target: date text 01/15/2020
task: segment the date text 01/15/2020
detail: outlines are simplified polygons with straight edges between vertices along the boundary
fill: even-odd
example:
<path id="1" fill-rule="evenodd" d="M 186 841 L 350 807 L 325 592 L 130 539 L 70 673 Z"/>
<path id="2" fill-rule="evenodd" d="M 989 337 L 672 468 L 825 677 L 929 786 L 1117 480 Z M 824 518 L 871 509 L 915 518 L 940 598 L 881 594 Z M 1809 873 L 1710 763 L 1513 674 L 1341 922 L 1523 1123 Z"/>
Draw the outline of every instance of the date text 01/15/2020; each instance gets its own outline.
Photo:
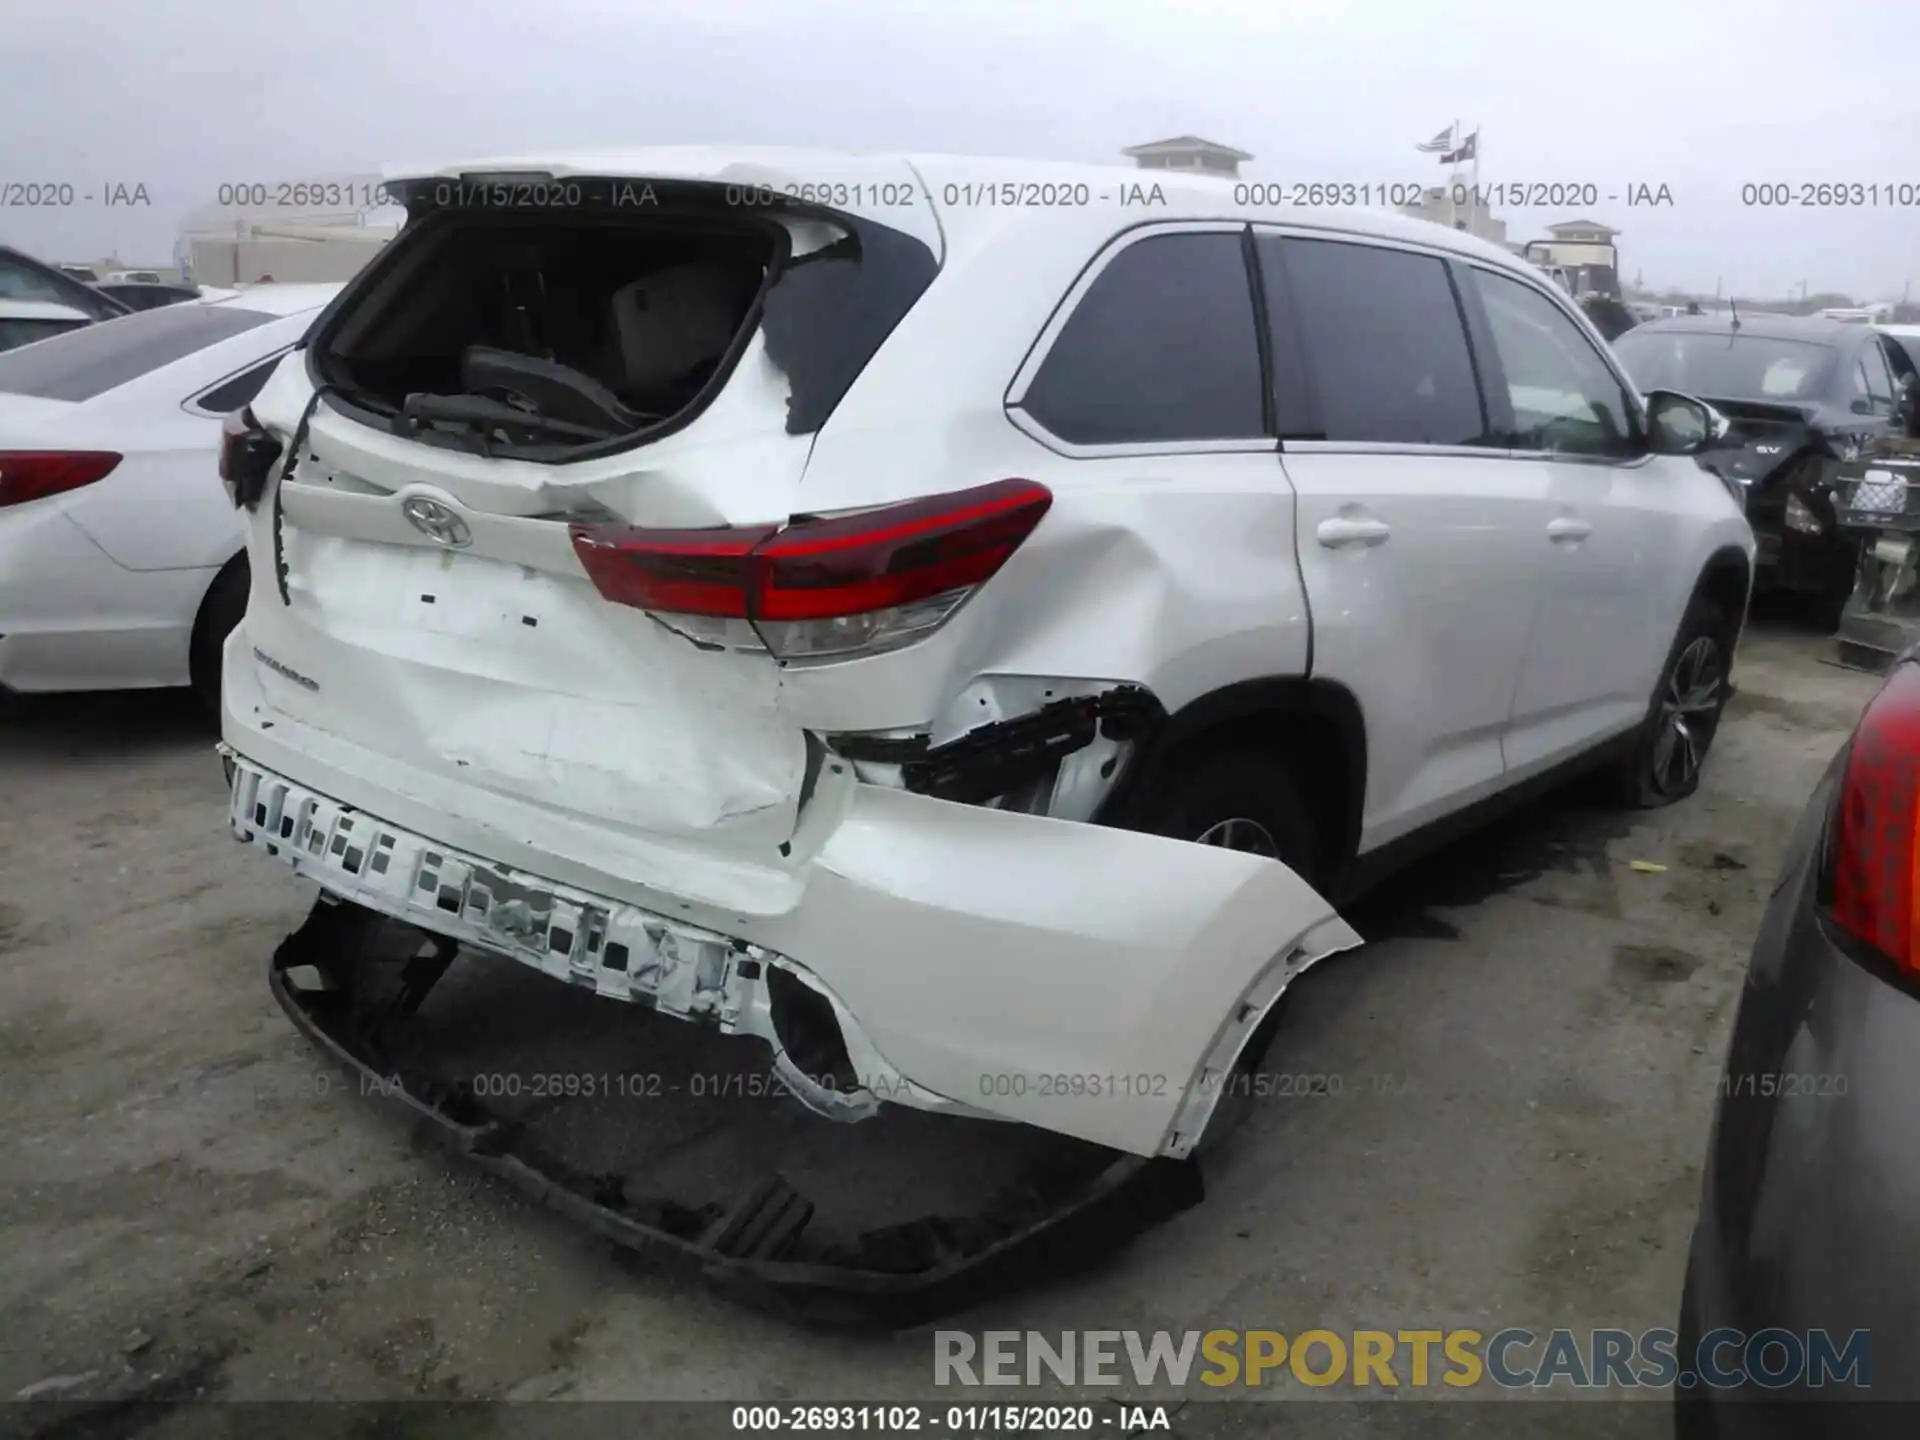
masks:
<path id="1" fill-rule="evenodd" d="M 782 1433 L 847 1433 L 907 1434 L 929 1432 L 965 1436 L 1005 1433 L 1083 1433 L 1112 1432 L 1126 1435 L 1172 1429 L 1165 1405 L 1082 1405 L 963 1404 L 943 1407 L 908 1404 L 865 1405 L 734 1405 L 729 1421 L 735 1432 Z"/>
<path id="2" fill-rule="evenodd" d="M 1198 1086 L 1219 1095 L 1271 1099 L 1338 1097 L 1346 1095 L 1406 1095 L 1417 1087 L 1410 1075 L 1382 1074 L 1351 1077 L 1335 1073 L 1236 1071 L 1201 1077 Z M 981 1095 L 1089 1096 L 1151 1097 L 1168 1095 L 1177 1088 L 1167 1075 L 1142 1073 L 1050 1074 L 1031 1076 L 1018 1072 L 983 1073 L 978 1079 Z"/>

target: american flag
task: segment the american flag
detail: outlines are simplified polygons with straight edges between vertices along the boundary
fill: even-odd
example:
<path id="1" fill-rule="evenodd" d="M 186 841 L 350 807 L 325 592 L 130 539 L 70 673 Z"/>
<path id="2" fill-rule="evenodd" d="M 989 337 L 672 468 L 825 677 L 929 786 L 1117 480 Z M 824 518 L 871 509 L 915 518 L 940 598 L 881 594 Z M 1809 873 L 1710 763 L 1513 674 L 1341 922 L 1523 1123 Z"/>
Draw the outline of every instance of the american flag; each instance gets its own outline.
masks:
<path id="1" fill-rule="evenodd" d="M 1425 153 L 1437 153 L 1452 150 L 1454 125 L 1450 125 L 1431 140 L 1417 146 L 1418 151 Z"/>

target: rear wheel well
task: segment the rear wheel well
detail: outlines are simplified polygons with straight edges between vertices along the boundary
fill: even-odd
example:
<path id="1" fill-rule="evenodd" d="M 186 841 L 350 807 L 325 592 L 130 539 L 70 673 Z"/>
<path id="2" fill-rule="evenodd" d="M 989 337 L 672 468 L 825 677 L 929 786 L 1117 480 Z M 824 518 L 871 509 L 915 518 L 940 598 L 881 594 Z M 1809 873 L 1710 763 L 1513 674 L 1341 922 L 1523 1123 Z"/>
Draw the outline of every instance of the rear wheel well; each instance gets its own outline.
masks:
<path id="1" fill-rule="evenodd" d="M 196 613 L 189 644 L 189 682 L 204 700 L 217 707 L 220 652 L 211 632 L 213 626 L 232 616 L 215 613 L 233 610 L 234 594 L 237 587 L 239 609 L 243 612 L 250 581 L 250 564 L 247 551 L 243 548 L 224 564 L 207 587 Z"/>
<path id="2" fill-rule="evenodd" d="M 1288 679 L 1246 682 L 1202 697 L 1170 716 L 1149 739 L 1096 818 L 1099 822 L 1136 829 L 1151 796 L 1209 757 L 1231 749 L 1255 750 L 1281 759 L 1310 814 L 1318 849 L 1311 881 L 1323 885 L 1339 874 L 1357 851 L 1365 791 L 1366 752 L 1364 722 L 1351 692 L 1329 682 Z"/>

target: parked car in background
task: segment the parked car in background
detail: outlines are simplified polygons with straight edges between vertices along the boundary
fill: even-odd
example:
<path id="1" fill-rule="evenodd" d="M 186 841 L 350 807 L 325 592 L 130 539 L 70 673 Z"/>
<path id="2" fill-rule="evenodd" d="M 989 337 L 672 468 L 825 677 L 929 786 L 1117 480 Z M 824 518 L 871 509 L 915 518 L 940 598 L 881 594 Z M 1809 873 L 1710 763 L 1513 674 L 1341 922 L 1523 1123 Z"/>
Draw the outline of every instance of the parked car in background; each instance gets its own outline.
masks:
<path id="1" fill-rule="evenodd" d="M 1884 335 L 1889 336 L 1906 356 L 1916 374 L 1920 376 L 1920 325 L 1908 324 L 1882 324 L 1875 327 Z"/>
<path id="2" fill-rule="evenodd" d="M 55 267 L 60 273 L 89 284 L 95 283 L 99 279 L 96 273 L 91 267 L 75 264 L 60 264 Z"/>
<path id="3" fill-rule="evenodd" d="M 158 272 L 150 270 L 122 270 L 110 272 L 101 278 L 102 284 L 163 284 L 163 278 Z"/>
<path id="4" fill-rule="evenodd" d="M 1764 1332 L 1798 1346 L 1821 1332 L 1852 1382 L 1730 1392 L 1699 1384 L 1677 1393 L 1683 1437 L 1905 1436 L 1920 1389 L 1920 1239 L 1912 1222 L 1912 1197 L 1920 1191 L 1920 1157 L 1910 1140 L 1920 1129 L 1920 892 L 1920 657 L 1910 650 L 1893 669 L 1801 813 L 1753 950 L 1719 1087 L 1682 1298 L 1677 1355 L 1694 1357 L 1702 1339 L 1726 1330 L 1725 1362 L 1755 1352 L 1743 1342 Z M 1848 1407 L 1828 1414 L 1812 1402 L 1823 1400 Z"/>
<path id="5" fill-rule="evenodd" d="M 136 311 L 193 300 L 200 297 L 201 291 L 195 286 L 130 282 L 101 282 L 97 288 Z"/>
<path id="6" fill-rule="evenodd" d="M 338 286 L 285 286 L 129 315 L 0 354 L 0 687 L 36 691 L 192 685 L 211 702 L 218 692 L 220 645 L 244 607 L 248 584 L 243 531 L 219 486 L 217 468 L 221 420 L 252 397 Z"/>
<path id="7" fill-rule="evenodd" d="M 81 316 L 88 324 L 131 313 L 131 307 L 98 289 L 96 285 L 76 278 L 19 250 L 0 244 L 0 301 L 25 301 L 60 306 Z M 39 319 L 66 319 L 42 314 Z"/>
<path id="8" fill-rule="evenodd" d="M 71 306 L 46 301 L 0 298 L 0 352 L 80 328 L 95 323 L 90 316 Z"/>
<path id="9" fill-rule="evenodd" d="M 1840 601 L 1854 588 L 1859 539 L 1836 529 L 1832 491 L 1836 467 L 1868 441 L 1888 432 L 1900 382 L 1914 371 L 1914 362 L 1894 340 L 1863 324 L 1820 318 L 1691 316 L 1649 322 L 1616 339 L 1613 349 L 1638 386 L 1680 389 L 1705 399 L 1731 421 L 1731 433 L 1699 459 L 1741 496 L 1759 542 L 1760 583 Z"/>
<path id="10" fill-rule="evenodd" d="M 1247 212 L 1224 181 L 1157 174 L 1153 216 L 1106 205 L 998 213 L 938 200 L 1006 181 L 1098 197 L 1134 175 L 1108 168 L 710 148 L 493 163 L 403 177 L 412 216 L 232 427 L 222 474 L 248 519 L 253 596 L 226 653 L 223 712 L 235 831 L 349 903 L 598 992 L 765 1039 L 783 1082 L 820 1112 L 859 1120 L 885 1101 L 1035 1124 L 1140 1156 L 1187 1156 L 1209 1126 L 1219 1086 L 1294 975 L 1358 940 L 1332 901 L 1436 836 L 1575 768 L 1605 768 L 1630 804 L 1661 805 L 1693 792 L 1718 721 L 1747 601 L 1753 537 L 1728 491 L 1689 459 L 1721 422 L 1693 399 L 1637 392 L 1573 301 L 1501 247 L 1377 211 Z M 462 173 L 548 174 L 575 208 L 462 208 Z M 1167 1077 L 1061 1094 L 1047 1075 Z"/>

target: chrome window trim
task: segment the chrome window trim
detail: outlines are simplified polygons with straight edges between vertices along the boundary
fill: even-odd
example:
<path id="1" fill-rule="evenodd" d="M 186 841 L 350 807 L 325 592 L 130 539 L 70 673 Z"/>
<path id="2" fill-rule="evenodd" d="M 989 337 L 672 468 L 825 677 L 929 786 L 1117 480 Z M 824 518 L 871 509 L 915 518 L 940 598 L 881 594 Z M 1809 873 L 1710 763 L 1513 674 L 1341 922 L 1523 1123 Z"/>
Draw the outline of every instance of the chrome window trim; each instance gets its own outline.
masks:
<path id="1" fill-rule="evenodd" d="M 1330 441 L 1326 440 L 1287 440 L 1284 451 L 1285 455 L 1348 454 L 1370 456 L 1400 455 L 1430 457 L 1444 456 L 1489 459 L 1515 458 L 1520 453 L 1494 446 L 1405 442 Z"/>
<path id="2" fill-rule="evenodd" d="M 1472 458 L 1486 460 L 1568 463 L 1608 469 L 1632 468 L 1651 463 L 1652 453 L 1628 457 L 1595 456 L 1563 452 L 1470 445 L 1451 445 L 1387 442 L 1287 440 L 1282 453 L 1283 457 L 1299 455 L 1338 455 Z"/>

